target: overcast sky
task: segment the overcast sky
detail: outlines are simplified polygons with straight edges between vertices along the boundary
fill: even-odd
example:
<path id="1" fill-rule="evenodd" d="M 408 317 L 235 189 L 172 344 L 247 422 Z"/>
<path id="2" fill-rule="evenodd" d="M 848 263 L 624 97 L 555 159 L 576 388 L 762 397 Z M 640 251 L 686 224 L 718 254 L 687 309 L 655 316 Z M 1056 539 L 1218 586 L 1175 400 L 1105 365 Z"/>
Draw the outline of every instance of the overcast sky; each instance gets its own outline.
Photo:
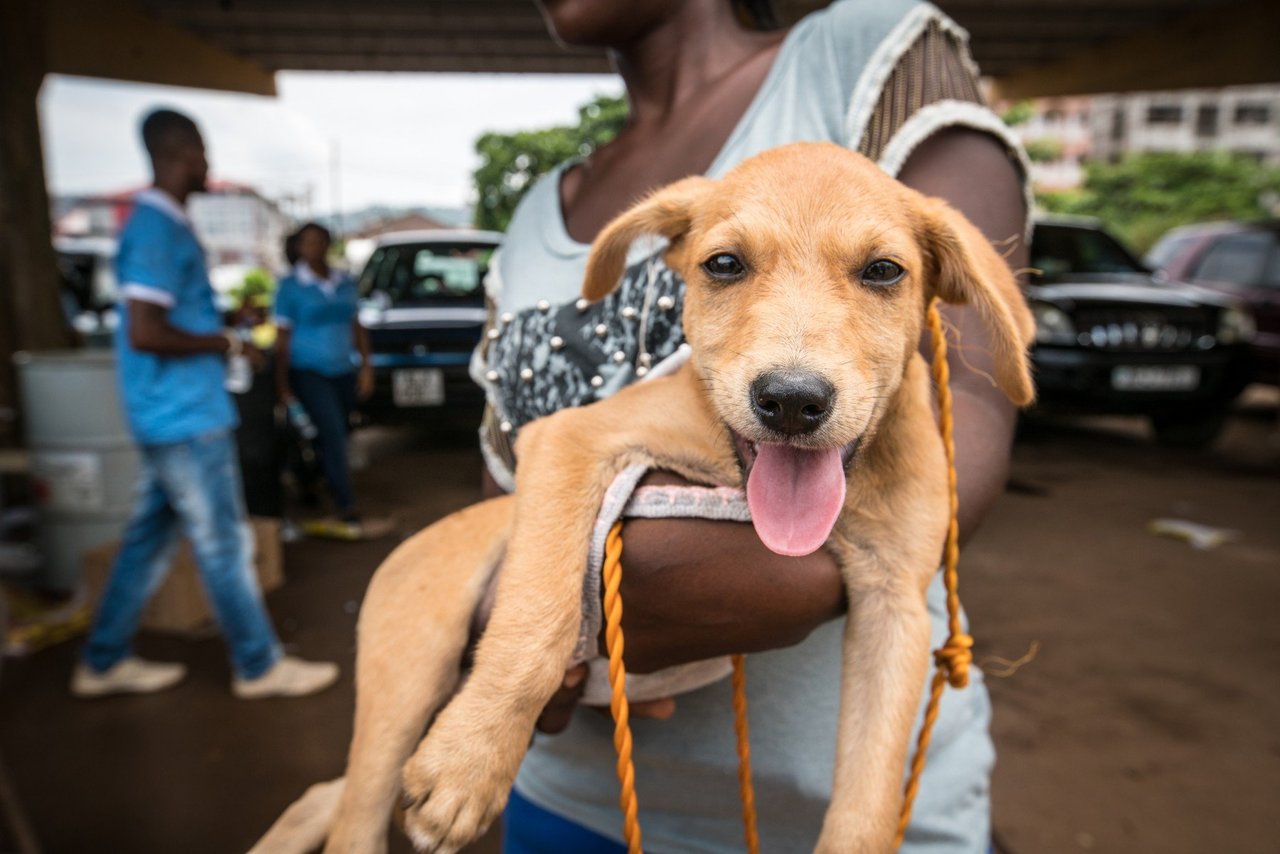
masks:
<path id="1" fill-rule="evenodd" d="M 312 192 L 312 211 L 331 211 L 332 162 L 339 163 L 341 209 L 354 210 L 371 204 L 459 206 L 470 202 L 475 139 L 484 131 L 529 129 L 574 122 L 577 108 L 598 93 L 619 94 L 622 85 L 616 77 L 600 75 L 485 75 L 330 73 L 279 72 L 277 98 L 51 75 L 39 98 L 47 177 L 52 194 L 70 194 L 119 190 L 150 180 L 137 132 L 139 119 L 156 106 L 169 106 L 191 114 L 204 131 L 214 177 L 253 185 L 271 197 Z"/>

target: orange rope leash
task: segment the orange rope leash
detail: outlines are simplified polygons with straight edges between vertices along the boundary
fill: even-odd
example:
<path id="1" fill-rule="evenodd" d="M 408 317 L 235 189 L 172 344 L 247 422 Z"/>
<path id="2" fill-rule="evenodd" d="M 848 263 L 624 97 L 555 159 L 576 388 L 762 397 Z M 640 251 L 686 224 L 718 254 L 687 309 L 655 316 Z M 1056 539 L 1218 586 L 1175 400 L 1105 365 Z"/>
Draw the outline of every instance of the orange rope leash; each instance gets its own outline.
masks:
<path id="1" fill-rule="evenodd" d="M 745 659 L 742 654 L 732 656 L 733 671 L 732 676 L 733 702 L 739 764 L 738 774 L 745 840 L 748 854 L 759 854 L 759 843 L 751 764 L 746 692 L 745 687 Z"/>
<path id="2" fill-rule="evenodd" d="M 606 539 L 603 575 L 605 584 L 604 603 L 606 622 L 606 644 L 609 656 L 608 674 L 611 691 L 610 709 L 615 722 L 614 743 L 617 754 L 616 770 L 620 783 L 620 802 L 624 823 L 624 835 L 628 848 L 628 854 L 642 854 L 641 833 L 638 821 L 638 804 L 635 789 L 632 738 L 629 723 L 629 705 L 625 690 L 625 670 L 623 664 L 624 639 L 621 625 L 622 603 L 619 590 L 622 576 L 621 555 L 622 551 L 621 522 L 615 522 Z"/>
<path id="3" fill-rule="evenodd" d="M 947 463 L 950 516 L 945 546 L 944 573 L 949 634 L 947 641 L 935 653 L 936 672 L 931 683 L 930 694 L 904 793 L 904 801 L 894 848 L 900 847 L 910 818 L 934 725 L 938 716 L 940 700 L 946 683 L 957 689 L 967 687 L 972 654 L 973 638 L 965 632 L 961 623 L 958 590 L 959 543 L 957 475 L 955 460 L 954 427 L 947 356 L 947 343 L 935 297 L 929 306 L 927 317 L 933 348 L 932 370 L 938 403 L 939 427 L 942 436 Z"/>
<path id="4" fill-rule="evenodd" d="M 622 525 L 620 521 L 614 523 L 606 539 L 603 572 L 606 628 L 605 635 L 609 659 L 610 707 L 615 722 L 614 743 L 617 754 L 616 772 L 620 783 L 620 803 L 624 820 L 624 837 L 630 854 L 642 852 L 629 715 L 629 706 L 625 689 L 625 670 L 622 659 L 624 644 L 620 587 L 622 575 Z M 749 854 L 759 854 L 759 842 L 756 824 L 756 812 L 751 768 L 749 733 L 746 704 L 744 655 L 734 655 L 732 659 L 733 668 L 732 681 L 739 766 L 738 775 L 743 812 L 744 836 Z"/>
<path id="5" fill-rule="evenodd" d="M 929 305 L 927 318 L 933 346 L 932 372 L 938 401 L 939 422 L 947 463 L 950 518 L 945 544 L 944 571 L 949 633 L 946 643 L 934 653 L 937 670 L 931 683 L 929 699 L 910 768 L 894 849 L 901 846 L 911 814 L 943 692 L 947 683 L 956 689 L 967 687 L 974 639 L 962 629 L 958 591 L 958 502 L 953 420 L 945 335 L 936 297 Z M 615 723 L 614 741 L 618 756 L 617 772 L 621 787 L 620 802 L 624 818 L 624 834 L 630 854 L 641 854 L 641 843 L 628 706 L 622 657 L 623 649 L 621 586 L 622 522 L 615 522 L 607 537 L 603 573 L 605 588 L 604 602 L 612 712 Z M 745 839 L 749 854 L 758 854 L 757 817 L 751 775 L 749 733 L 746 702 L 744 657 L 736 654 L 733 659 L 733 701 Z"/>

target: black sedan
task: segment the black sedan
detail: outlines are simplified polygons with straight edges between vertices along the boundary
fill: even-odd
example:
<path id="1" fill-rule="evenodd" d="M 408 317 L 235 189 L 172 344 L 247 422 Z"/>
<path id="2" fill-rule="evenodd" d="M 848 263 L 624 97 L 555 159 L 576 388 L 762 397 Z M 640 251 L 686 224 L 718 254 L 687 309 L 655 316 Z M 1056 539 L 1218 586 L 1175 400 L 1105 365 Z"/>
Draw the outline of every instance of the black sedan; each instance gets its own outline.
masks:
<path id="1" fill-rule="evenodd" d="M 1157 439 L 1170 445 L 1197 446 L 1208 444 L 1222 427 L 1229 405 L 1248 381 L 1252 317 L 1235 302 L 1217 293 L 1187 285 L 1157 280 L 1123 245 L 1090 220 L 1044 219 L 1036 223 L 1031 244 L 1032 284 L 1027 291 L 1037 324 L 1037 338 L 1033 353 L 1039 397 L 1037 410 L 1089 414 L 1135 414 L 1149 417 Z"/>
<path id="2" fill-rule="evenodd" d="M 478 416 L 484 394 L 468 377 L 468 363 L 481 335 L 486 318 L 484 283 L 490 258 L 502 235 L 492 232 L 464 230 L 433 230 L 382 235 L 358 282 L 362 296 L 360 320 L 369 332 L 376 383 L 374 395 L 361 408 L 377 420 L 399 415 L 419 415 L 448 405 L 474 407 Z"/>

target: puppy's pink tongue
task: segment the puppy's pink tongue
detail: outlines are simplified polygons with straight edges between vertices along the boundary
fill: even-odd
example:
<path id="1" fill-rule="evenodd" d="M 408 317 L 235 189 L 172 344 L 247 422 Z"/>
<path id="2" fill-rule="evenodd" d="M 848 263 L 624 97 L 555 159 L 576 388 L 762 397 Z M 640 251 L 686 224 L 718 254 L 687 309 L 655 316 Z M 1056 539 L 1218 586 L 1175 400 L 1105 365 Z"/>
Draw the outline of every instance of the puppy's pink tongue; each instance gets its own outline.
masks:
<path id="1" fill-rule="evenodd" d="M 774 444 L 760 444 L 748 478 L 747 499 L 755 529 L 764 544 L 775 553 L 790 556 L 808 555 L 820 548 L 829 536 L 844 504 L 846 481 L 839 449 L 815 451 Z"/>

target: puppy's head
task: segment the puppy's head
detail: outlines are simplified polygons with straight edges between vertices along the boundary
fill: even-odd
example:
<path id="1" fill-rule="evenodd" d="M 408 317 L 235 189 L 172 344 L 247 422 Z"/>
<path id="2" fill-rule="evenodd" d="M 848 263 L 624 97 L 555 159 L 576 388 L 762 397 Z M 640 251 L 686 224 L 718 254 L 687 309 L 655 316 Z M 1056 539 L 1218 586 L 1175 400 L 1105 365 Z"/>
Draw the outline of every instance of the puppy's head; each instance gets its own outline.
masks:
<path id="1" fill-rule="evenodd" d="M 597 300 L 618 284 L 630 242 L 647 233 L 668 238 L 667 263 L 686 279 L 683 327 L 711 405 L 732 435 L 742 462 L 755 527 L 767 546 L 782 554 L 809 554 L 824 543 L 843 505 L 846 471 L 859 446 L 874 434 L 920 341 L 925 308 L 932 297 L 975 306 L 990 326 L 997 383 L 1015 404 L 1027 404 L 1034 395 L 1025 353 L 1035 327 L 1008 267 L 978 230 L 945 204 L 908 189 L 861 156 L 831 144 L 802 143 L 774 149 L 745 161 L 720 180 L 692 177 L 665 187 L 614 220 L 599 236 L 588 263 L 583 295 Z"/>

